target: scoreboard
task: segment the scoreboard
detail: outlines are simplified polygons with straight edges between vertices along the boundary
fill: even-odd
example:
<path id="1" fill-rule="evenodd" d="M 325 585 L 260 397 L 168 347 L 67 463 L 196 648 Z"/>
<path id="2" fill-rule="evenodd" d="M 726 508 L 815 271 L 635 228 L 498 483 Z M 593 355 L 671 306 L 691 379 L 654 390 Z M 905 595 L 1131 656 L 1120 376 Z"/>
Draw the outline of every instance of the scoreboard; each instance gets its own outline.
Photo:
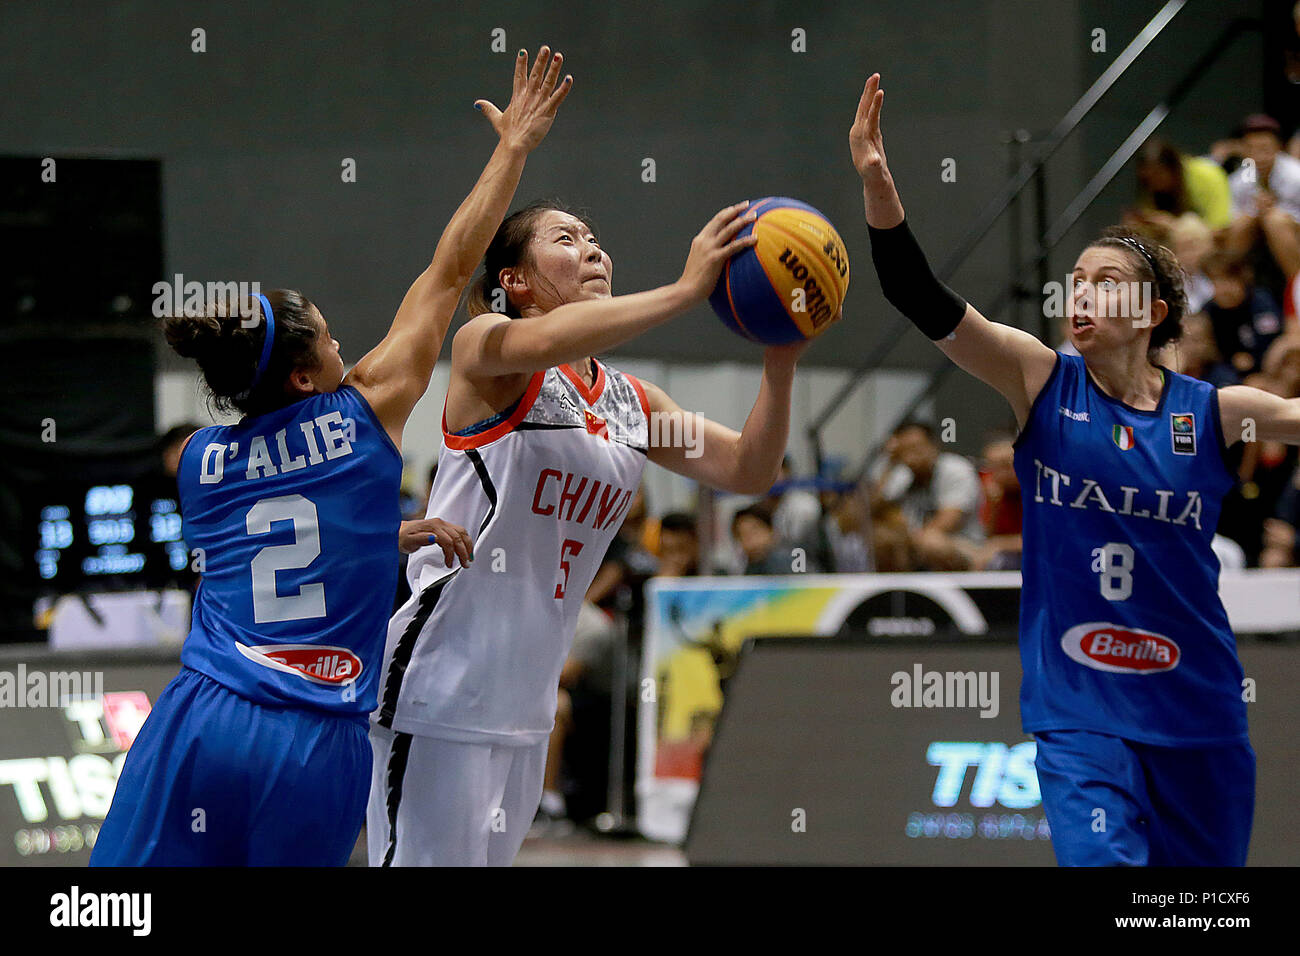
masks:
<path id="1" fill-rule="evenodd" d="M 26 539 L 34 545 L 35 570 L 42 590 L 66 593 L 73 591 L 157 587 L 189 580 L 189 554 L 183 538 L 181 516 L 174 480 L 160 474 L 129 482 L 90 484 L 72 482 L 41 489 L 30 510 L 36 522 Z"/>

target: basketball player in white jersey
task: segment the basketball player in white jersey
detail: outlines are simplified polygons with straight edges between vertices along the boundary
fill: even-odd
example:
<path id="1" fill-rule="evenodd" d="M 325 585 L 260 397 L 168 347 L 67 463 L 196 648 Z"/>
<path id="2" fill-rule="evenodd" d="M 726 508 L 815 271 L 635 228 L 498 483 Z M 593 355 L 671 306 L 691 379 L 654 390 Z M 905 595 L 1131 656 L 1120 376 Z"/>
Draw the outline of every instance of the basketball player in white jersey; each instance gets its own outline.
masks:
<path id="1" fill-rule="evenodd" d="M 539 806 L 560 673 L 573 639 L 580 605 L 640 482 L 647 459 L 712 487 L 743 493 L 764 493 L 774 483 L 786 447 L 791 389 L 796 361 L 808 343 L 766 349 L 760 391 L 742 433 L 680 409 L 664 391 L 591 358 L 679 315 L 707 298 L 727 258 L 755 242 L 734 236 L 750 220 L 743 203 L 721 210 L 695 238 L 680 280 L 654 290 L 613 298 L 610 262 L 585 220 L 550 203 L 538 203 L 507 217 L 485 255 L 485 272 L 469 295 L 470 320 L 455 334 L 438 474 L 428 511 L 470 530 L 476 559 L 469 567 L 451 566 L 437 547 L 413 554 L 407 571 L 413 595 L 390 621 L 378 710 L 372 715 L 373 774 L 367 822 L 370 865 L 510 865 Z M 652 442 L 649 417 L 658 411 L 677 423 L 676 442 Z M 488 309 L 494 297 L 506 314 Z"/>

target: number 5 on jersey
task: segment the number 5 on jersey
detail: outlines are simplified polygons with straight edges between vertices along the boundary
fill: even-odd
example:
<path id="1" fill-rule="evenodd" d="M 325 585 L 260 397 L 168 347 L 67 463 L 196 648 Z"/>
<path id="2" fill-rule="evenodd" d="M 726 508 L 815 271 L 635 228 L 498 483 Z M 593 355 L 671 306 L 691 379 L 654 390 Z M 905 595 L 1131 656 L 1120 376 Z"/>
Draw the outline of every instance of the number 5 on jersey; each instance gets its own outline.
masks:
<path id="1" fill-rule="evenodd" d="M 571 556 L 575 557 L 582 551 L 583 543 L 572 539 L 565 539 L 562 545 L 560 556 L 560 567 L 563 573 L 563 581 L 556 586 L 554 598 L 560 599 L 564 597 L 568 582 L 569 574 L 571 569 L 567 558 Z"/>

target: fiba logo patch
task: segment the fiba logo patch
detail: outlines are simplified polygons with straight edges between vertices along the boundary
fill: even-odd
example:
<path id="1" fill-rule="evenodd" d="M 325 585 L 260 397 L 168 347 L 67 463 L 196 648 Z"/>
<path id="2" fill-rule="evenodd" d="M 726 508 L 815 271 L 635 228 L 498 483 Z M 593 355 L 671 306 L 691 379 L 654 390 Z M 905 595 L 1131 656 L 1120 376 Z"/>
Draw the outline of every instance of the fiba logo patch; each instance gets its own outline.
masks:
<path id="1" fill-rule="evenodd" d="M 1171 425 L 1172 449 L 1175 454 L 1190 455 L 1196 455 L 1195 415 L 1188 413 L 1186 414 L 1171 414 Z"/>

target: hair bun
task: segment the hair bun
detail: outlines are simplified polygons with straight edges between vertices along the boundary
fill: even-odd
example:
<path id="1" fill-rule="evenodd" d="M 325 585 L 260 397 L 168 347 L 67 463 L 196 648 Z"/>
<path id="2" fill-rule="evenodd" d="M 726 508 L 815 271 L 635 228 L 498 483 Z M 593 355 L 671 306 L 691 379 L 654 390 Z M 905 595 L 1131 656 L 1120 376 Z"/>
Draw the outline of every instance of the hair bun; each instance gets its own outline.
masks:
<path id="1" fill-rule="evenodd" d="M 207 315 L 197 316 L 180 314 L 167 317 L 164 321 L 164 335 L 169 346 L 181 357 L 203 360 L 222 336 L 221 321 L 213 316 Z"/>

